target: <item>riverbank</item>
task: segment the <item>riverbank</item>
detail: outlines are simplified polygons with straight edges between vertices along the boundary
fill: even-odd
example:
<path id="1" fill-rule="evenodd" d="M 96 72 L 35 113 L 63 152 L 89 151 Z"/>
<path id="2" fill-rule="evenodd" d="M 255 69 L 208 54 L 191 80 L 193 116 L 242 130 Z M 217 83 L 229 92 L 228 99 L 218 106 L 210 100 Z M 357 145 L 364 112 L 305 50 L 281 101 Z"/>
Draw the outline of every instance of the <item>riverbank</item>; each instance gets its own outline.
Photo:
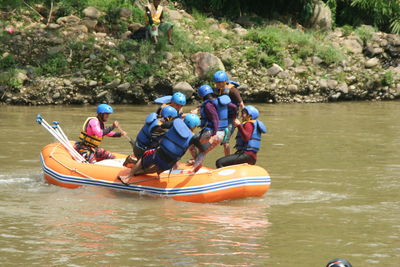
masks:
<path id="1" fill-rule="evenodd" d="M 392 100 L 400 98 L 400 35 L 377 32 L 370 26 L 337 28 L 333 31 L 323 32 L 307 30 L 298 24 L 292 25 L 276 21 L 263 21 L 256 24 L 249 18 L 234 22 L 209 18 L 199 13 L 189 14 L 184 10 L 171 7 L 165 9 L 167 20 L 174 23 L 174 46 L 168 45 L 163 37 L 157 46 L 146 40 L 135 41 L 128 37 L 142 26 L 143 21 L 136 15 L 143 7 L 139 5 L 136 9 L 123 8 L 106 21 L 111 16 L 94 7 L 85 8 L 80 16 L 71 15 L 44 20 L 28 10 L 11 17 L 7 12 L 1 12 L 0 75 L 0 103 L 15 105 L 39 105 L 112 103 L 121 104 L 147 103 L 160 96 L 181 90 L 190 99 L 195 100 L 195 88 L 204 83 L 211 83 L 210 76 L 215 70 L 225 69 L 233 79 L 241 84 L 240 89 L 245 102 L 276 103 L 309 103 L 360 100 Z M 5 31 L 10 24 L 14 31 Z"/>

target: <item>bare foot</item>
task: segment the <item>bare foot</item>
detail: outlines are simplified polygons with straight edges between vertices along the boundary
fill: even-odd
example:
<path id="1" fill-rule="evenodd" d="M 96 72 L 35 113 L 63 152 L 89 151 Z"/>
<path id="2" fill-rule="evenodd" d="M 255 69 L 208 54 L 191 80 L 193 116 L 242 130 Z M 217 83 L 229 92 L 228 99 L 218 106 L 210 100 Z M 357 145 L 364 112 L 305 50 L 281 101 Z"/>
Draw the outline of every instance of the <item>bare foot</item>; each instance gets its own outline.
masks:
<path id="1" fill-rule="evenodd" d="M 118 176 L 117 179 L 121 181 L 121 183 L 125 185 L 129 185 L 129 182 L 131 177 L 129 176 Z"/>

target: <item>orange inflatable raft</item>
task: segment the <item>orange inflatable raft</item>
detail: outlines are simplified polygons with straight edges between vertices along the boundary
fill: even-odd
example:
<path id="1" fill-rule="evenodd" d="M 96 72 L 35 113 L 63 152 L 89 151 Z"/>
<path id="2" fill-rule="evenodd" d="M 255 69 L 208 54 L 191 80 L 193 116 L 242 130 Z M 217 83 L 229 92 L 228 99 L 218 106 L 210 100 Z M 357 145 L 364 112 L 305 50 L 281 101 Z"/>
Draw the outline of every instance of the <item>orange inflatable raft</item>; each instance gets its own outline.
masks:
<path id="1" fill-rule="evenodd" d="M 53 143 L 44 147 L 41 152 L 41 160 L 44 173 L 44 177 L 49 183 L 68 188 L 77 188 L 83 185 L 92 185 L 162 197 L 169 197 L 175 200 L 191 202 L 214 202 L 232 199 L 248 197 L 260 197 L 268 191 L 271 181 L 268 172 L 264 169 L 258 166 L 244 164 L 231 166 L 218 169 L 211 169 L 203 167 L 195 174 L 181 174 L 182 169 L 189 168 L 186 164 L 180 163 L 177 170 L 162 172 L 159 177 L 155 174 L 137 176 L 133 183 L 129 185 L 122 184 L 117 178 L 120 175 L 127 175 L 130 169 L 126 168 L 122 166 L 126 155 L 114 153 L 117 158 L 113 160 L 105 160 L 95 164 L 83 163 L 78 162 L 73 159 L 65 148 L 59 143 Z"/>

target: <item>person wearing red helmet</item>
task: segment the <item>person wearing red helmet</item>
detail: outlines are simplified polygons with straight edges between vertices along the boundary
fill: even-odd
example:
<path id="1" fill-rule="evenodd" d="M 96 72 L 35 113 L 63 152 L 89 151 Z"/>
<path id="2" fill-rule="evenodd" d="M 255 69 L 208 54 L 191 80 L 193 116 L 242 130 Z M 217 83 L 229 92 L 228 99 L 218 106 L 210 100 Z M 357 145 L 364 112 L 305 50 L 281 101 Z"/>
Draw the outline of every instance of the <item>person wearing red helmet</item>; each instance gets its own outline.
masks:
<path id="1" fill-rule="evenodd" d="M 116 157 L 113 154 L 99 147 L 104 136 L 113 137 L 119 137 L 124 136 L 127 134 L 125 131 L 117 132 L 113 132 L 114 129 L 119 127 L 118 121 L 113 122 L 112 126 L 106 128 L 105 123 L 108 119 L 110 115 L 113 111 L 112 107 L 106 104 L 100 104 L 97 108 L 97 116 L 87 118 L 82 127 L 82 129 L 79 137 L 80 141 L 76 142 L 75 147 L 78 152 L 90 163 L 92 163 L 106 159 L 112 159 Z"/>

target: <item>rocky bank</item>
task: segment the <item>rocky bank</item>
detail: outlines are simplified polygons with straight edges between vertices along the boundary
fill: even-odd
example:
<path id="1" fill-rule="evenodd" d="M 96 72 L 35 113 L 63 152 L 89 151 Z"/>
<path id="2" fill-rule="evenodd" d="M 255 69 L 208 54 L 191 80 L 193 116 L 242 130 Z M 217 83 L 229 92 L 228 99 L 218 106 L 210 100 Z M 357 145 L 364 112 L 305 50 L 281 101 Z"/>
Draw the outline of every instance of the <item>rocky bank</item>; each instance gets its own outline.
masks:
<path id="1" fill-rule="evenodd" d="M 1 35 L 0 50 L 0 57 L 4 59 L 10 57 L 18 58 L 19 65 L 12 71 L 4 69 L 0 73 L 0 103 L 20 105 L 79 104 L 113 103 L 117 104 L 148 103 L 157 97 L 181 90 L 193 101 L 196 97 L 195 88 L 205 82 L 210 82 L 210 73 L 218 69 L 225 69 L 230 76 L 241 84 L 240 89 L 245 101 L 267 103 L 309 103 L 356 100 L 392 100 L 400 98 L 400 36 L 381 32 L 374 32 L 372 38 L 366 42 L 354 34 L 346 34 L 340 28 L 324 33 L 333 45 L 342 51 L 345 56 L 338 64 L 330 64 L 315 56 L 308 57 L 300 61 L 295 59 L 289 50 L 282 63 L 268 66 L 254 67 L 244 56 L 247 50 L 257 45 L 245 37 L 253 24 L 244 18 L 234 23 L 221 22 L 213 18 L 205 19 L 206 26 L 215 34 L 211 37 L 208 32 L 192 26 L 197 22 L 192 16 L 183 10 L 167 8 L 166 12 L 168 20 L 174 22 L 176 31 L 185 36 L 193 45 L 211 43 L 210 51 L 178 51 L 179 43 L 172 49 L 168 47 L 161 49 L 152 48 L 152 44 L 147 43 L 145 53 L 142 48 L 144 41 L 129 41 L 129 35 L 142 25 L 135 23 L 127 23 L 129 32 L 119 28 L 107 29 L 100 24 L 101 17 L 106 15 L 93 7 L 83 10 L 83 17 L 73 16 L 55 18 L 49 23 L 35 21 L 27 14 L 13 24 L 15 31 L 11 33 L 5 32 Z M 44 62 L 50 58 L 55 58 L 52 65 L 44 69 L 48 72 L 39 72 L 33 62 Z M 304 31 L 300 25 L 291 28 L 279 22 L 268 22 L 269 24 L 295 31 Z M 132 15 L 130 9 L 120 9 L 119 20 L 123 22 Z M 65 69 L 62 74 L 52 74 L 51 66 Z M 55 55 L 62 55 L 65 61 L 57 62 Z M 8 25 L 0 25 L 1 30 Z M 142 69 L 146 69 L 142 74 L 138 71 Z M 231 58 L 240 59 L 232 62 Z M 176 38 L 176 43 L 182 39 Z"/>

